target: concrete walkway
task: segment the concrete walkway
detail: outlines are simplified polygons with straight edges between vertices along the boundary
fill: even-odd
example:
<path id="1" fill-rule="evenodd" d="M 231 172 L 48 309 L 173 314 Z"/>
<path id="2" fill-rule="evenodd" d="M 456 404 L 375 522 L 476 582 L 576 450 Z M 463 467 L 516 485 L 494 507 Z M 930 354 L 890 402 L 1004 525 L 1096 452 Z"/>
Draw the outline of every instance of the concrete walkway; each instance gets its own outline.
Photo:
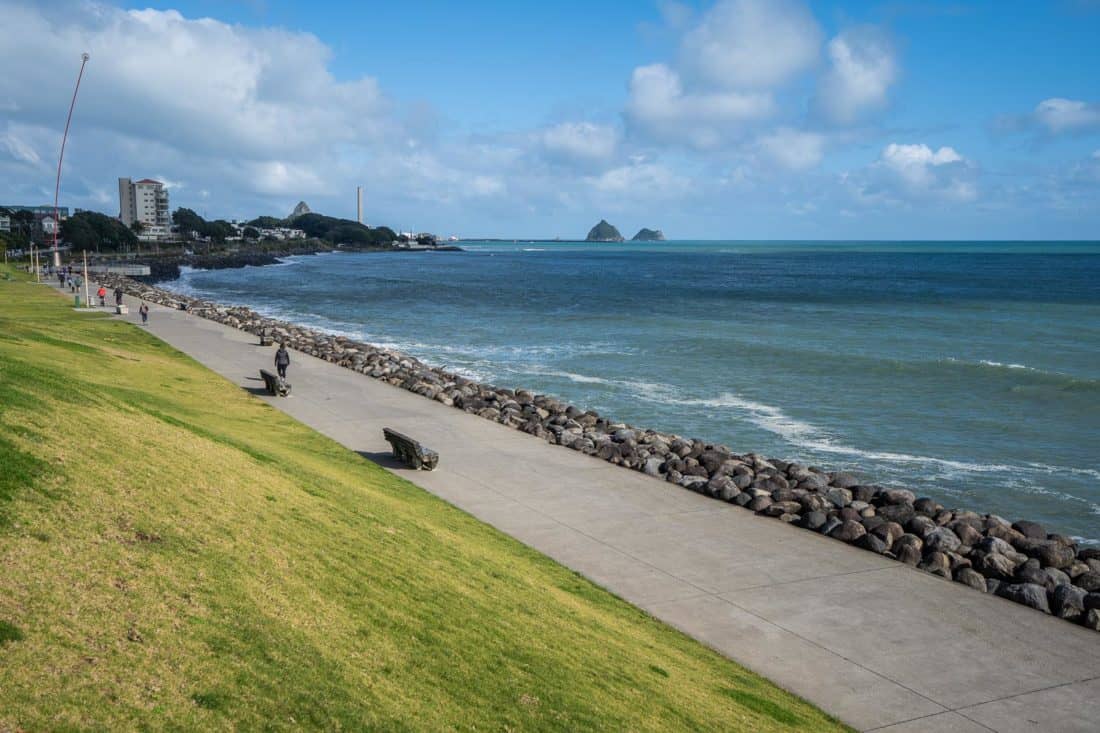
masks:
<path id="1" fill-rule="evenodd" d="M 858 729 L 882 731 L 1100 731 L 1100 634 L 843 544 L 520 433 L 322 361 L 292 352 L 290 399 L 263 398 L 290 415 L 580 573 L 673 626 L 801 696 Z M 274 349 L 257 347 L 257 337 L 179 312 L 153 306 L 148 330 L 237 384 L 259 394 L 258 368 L 271 369 Z M 434 472 L 413 472 L 394 465 L 382 436 L 383 425 L 411 434 L 441 453 L 440 468 Z M 130 299 L 130 321 L 137 321 L 137 303 Z"/>

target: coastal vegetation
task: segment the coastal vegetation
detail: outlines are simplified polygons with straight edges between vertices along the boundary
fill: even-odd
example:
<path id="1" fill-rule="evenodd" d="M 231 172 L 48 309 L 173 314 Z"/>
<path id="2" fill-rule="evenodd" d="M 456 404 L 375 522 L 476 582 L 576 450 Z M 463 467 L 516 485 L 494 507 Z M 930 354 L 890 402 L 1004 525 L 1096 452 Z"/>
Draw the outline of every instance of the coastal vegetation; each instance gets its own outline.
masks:
<path id="1" fill-rule="evenodd" d="M 315 213 L 308 213 L 295 217 L 286 224 L 305 231 L 307 236 L 329 241 L 335 244 L 346 243 L 356 245 L 388 245 L 397 239 L 396 233 L 388 227 L 370 228 L 356 221 L 337 218 Z"/>
<path id="2" fill-rule="evenodd" d="M 77 314 L 47 289 L 19 277 L 0 281 L 0 590 L 0 730 L 81 729 L 548 729 L 820 731 L 844 729 L 824 714 L 540 555 L 285 416 L 134 326 L 96 315 Z"/>
<path id="3" fill-rule="evenodd" d="M 80 211 L 62 221 L 60 238 L 78 251 L 98 252 L 103 251 L 111 252 L 133 249 L 138 245 L 137 234 L 116 218 L 92 211 Z"/>
<path id="4" fill-rule="evenodd" d="M 186 242 L 198 237 L 208 238 L 211 242 L 222 243 L 235 234 L 236 229 L 230 222 L 223 220 L 208 221 L 189 208 L 180 207 L 172 215 L 172 223 L 178 227 L 180 237 Z"/>

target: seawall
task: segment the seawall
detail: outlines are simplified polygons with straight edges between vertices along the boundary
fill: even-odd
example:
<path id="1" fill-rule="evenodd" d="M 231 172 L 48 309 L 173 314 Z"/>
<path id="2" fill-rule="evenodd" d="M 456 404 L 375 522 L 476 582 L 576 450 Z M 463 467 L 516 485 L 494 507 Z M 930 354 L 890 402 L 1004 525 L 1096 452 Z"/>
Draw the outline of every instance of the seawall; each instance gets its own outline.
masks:
<path id="1" fill-rule="evenodd" d="M 133 296 L 188 312 L 256 335 L 267 329 L 280 341 L 297 350 L 545 440 L 666 481 L 676 485 L 827 536 L 987 593 L 991 593 L 1100 631 L 1100 548 L 1079 548 L 1070 538 L 1026 520 L 1012 522 L 992 514 L 945 507 L 932 499 L 865 481 L 860 474 L 830 471 L 785 460 L 735 452 L 728 447 L 655 430 L 633 427 L 545 395 L 482 384 L 424 363 L 414 357 L 258 315 L 246 307 L 229 307 L 179 295 L 124 278 L 110 277 L 106 281 Z"/>

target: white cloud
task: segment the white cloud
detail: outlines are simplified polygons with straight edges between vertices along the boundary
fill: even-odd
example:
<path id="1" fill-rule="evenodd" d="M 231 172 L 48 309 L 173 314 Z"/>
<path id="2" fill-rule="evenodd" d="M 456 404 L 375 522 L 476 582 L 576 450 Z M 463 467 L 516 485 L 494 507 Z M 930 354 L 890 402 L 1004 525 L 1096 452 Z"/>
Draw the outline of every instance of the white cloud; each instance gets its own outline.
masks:
<path id="1" fill-rule="evenodd" d="M 331 50 L 309 33 L 228 24 L 212 19 L 187 19 L 177 11 L 125 10 L 92 2 L 70 2 L 47 8 L 0 0 L 6 27 L 21 29 L 0 43 L 0 67 L 19 72 L 0 75 L 0 98 L 12 112 L 5 115 L 36 134 L 12 137 L 9 130 L 0 143 L 0 166 L 5 147 L 23 162 L 54 159 L 81 51 L 89 52 L 66 155 L 66 170 L 95 171 L 81 186 L 80 175 L 62 180 L 63 193 L 76 198 L 74 205 L 102 204 L 102 193 L 116 177 L 165 174 L 175 188 L 173 202 L 186 205 L 188 193 L 209 188 L 217 199 L 278 200 L 330 194 L 347 185 L 332 174 L 340 157 L 350 146 L 362 151 L 398 140 L 403 132 L 377 82 L 369 77 L 338 81 L 328 69 Z"/>
<path id="2" fill-rule="evenodd" d="M 6 150 L 11 159 L 34 166 L 39 166 L 42 160 L 30 142 L 26 140 L 9 124 L 8 131 L 0 133 L 0 147 Z"/>
<path id="3" fill-rule="evenodd" d="M 684 194 L 691 186 L 691 181 L 684 176 L 680 175 L 663 165 L 641 161 L 635 161 L 630 164 L 609 170 L 596 177 L 591 177 L 586 180 L 596 192 L 639 198 L 655 197 L 660 198 L 670 198 Z"/>
<path id="4" fill-rule="evenodd" d="M 881 31 L 868 27 L 862 27 L 844 32 L 830 40 L 827 47 L 830 64 L 828 71 L 821 77 L 816 102 L 828 118 L 838 123 L 852 123 L 865 111 L 885 106 L 889 89 L 896 79 L 898 71 L 892 46 Z"/>
<path id="5" fill-rule="evenodd" d="M 614 127 L 586 122 L 568 122 L 558 124 L 543 131 L 539 137 L 541 143 L 545 150 L 553 156 L 559 156 L 569 160 L 584 162 L 596 162 L 608 160 L 614 155 L 618 143 L 619 133 Z"/>
<path id="6" fill-rule="evenodd" d="M 824 155 L 825 137 L 819 133 L 799 131 L 789 128 L 780 128 L 772 133 L 761 137 L 758 142 L 762 150 L 773 160 L 789 170 L 805 170 L 818 166 Z"/>
<path id="7" fill-rule="evenodd" d="M 681 50 L 684 68 L 707 84 L 722 88 L 767 88 L 784 82 L 794 75 L 812 66 L 817 62 L 822 36 L 821 31 L 811 12 L 803 4 L 789 0 L 720 0 L 683 39 Z"/>
<path id="8" fill-rule="evenodd" d="M 1040 102 L 1035 109 L 1034 116 L 1037 121 L 1052 133 L 1074 132 L 1100 129 L 1100 105 L 1087 103 L 1083 101 L 1060 98 L 1050 98 Z"/>
<path id="9" fill-rule="evenodd" d="M 977 198 L 976 167 L 951 147 L 940 147 L 937 151 L 925 144 L 903 144 L 891 143 L 883 150 L 879 160 L 870 167 L 869 176 L 856 178 L 865 193 L 876 193 L 887 199 L 917 199 L 928 198 L 959 202 L 968 202 Z"/>
<path id="10" fill-rule="evenodd" d="M 740 123 L 765 119 L 774 112 L 774 100 L 769 92 L 714 91 L 686 93 L 679 74 L 662 63 L 635 68 L 630 83 L 630 92 L 626 111 L 627 119 L 650 136 L 666 142 L 684 142 L 694 147 L 705 149 L 715 147 L 740 131 Z"/>
<path id="11" fill-rule="evenodd" d="M 942 147 L 935 151 L 925 144 L 903 144 L 891 143 L 884 150 L 881 157 L 883 164 L 896 172 L 903 178 L 915 184 L 919 184 L 929 181 L 933 168 L 962 161 L 962 157 L 951 147 Z"/>

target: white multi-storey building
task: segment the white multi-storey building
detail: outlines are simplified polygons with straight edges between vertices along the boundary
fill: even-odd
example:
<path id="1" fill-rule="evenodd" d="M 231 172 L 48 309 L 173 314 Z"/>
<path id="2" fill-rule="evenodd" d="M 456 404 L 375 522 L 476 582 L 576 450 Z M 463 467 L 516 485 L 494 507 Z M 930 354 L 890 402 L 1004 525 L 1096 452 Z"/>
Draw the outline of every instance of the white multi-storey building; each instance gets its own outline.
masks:
<path id="1" fill-rule="evenodd" d="M 132 226 L 135 221 L 141 222 L 144 226 L 140 239 L 163 239 L 168 237 L 171 224 L 168 199 L 168 191 L 162 183 L 151 179 L 144 179 L 134 182 L 127 178 L 119 178 L 120 220 L 127 226 Z"/>

